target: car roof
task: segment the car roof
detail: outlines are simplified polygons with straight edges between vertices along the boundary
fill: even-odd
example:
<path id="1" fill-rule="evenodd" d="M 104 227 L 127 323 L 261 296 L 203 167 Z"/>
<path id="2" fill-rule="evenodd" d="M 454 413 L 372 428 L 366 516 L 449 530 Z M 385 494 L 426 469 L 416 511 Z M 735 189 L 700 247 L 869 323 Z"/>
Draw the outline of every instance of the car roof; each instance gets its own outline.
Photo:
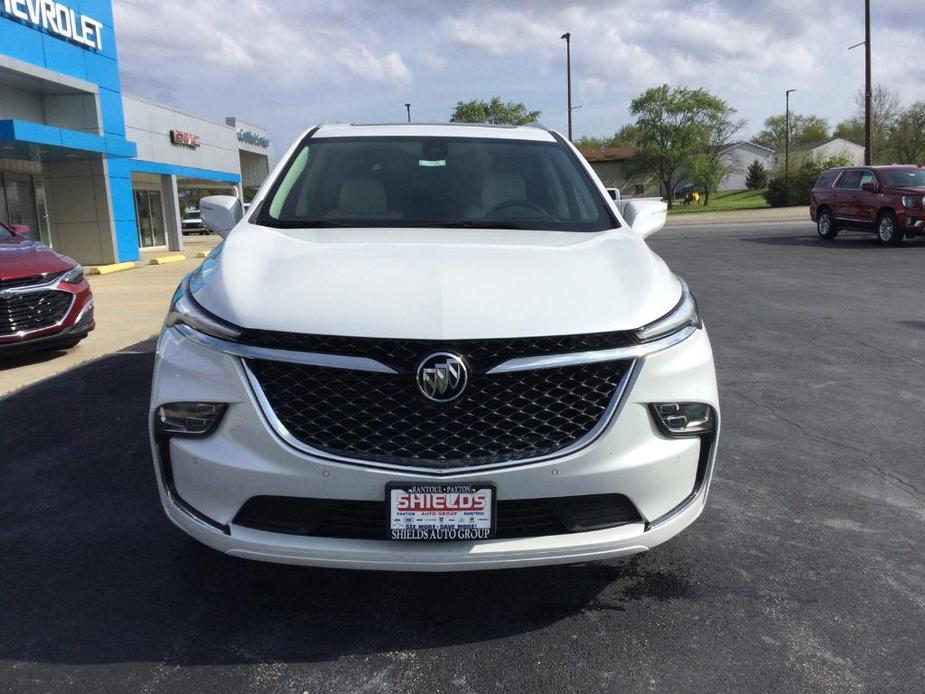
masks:
<path id="1" fill-rule="evenodd" d="M 895 169 L 918 169 L 922 168 L 920 165 L 912 164 L 869 165 L 859 164 L 857 165 L 853 165 L 834 167 L 826 170 L 826 172 L 860 169 L 888 170 Z"/>
<path id="2" fill-rule="evenodd" d="M 389 137 L 447 137 L 520 140 L 547 142 L 556 142 L 553 132 L 538 124 L 521 126 L 465 123 L 454 123 L 438 124 L 398 123 L 396 124 L 322 124 L 314 133 L 313 138 L 364 137 L 374 136 Z"/>

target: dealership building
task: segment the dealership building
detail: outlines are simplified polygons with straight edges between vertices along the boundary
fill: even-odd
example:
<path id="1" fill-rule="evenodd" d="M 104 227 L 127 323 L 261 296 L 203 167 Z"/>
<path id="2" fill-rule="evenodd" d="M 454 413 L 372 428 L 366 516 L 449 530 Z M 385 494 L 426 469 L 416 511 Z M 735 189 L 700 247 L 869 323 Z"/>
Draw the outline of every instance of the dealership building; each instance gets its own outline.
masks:
<path id="1" fill-rule="evenodd" d="M 198 191 L 234 191 L 238 195 L 259 186 L 268 172 L 271 149 L 266 130 L 230 117 L 219 123 L 122 93 L 111 0 L 0 0 L 0 221 L 28 226 L 34 237 L 87 265 L 137 260 L 145 248 L 182 249 L 181 203 Z"/>

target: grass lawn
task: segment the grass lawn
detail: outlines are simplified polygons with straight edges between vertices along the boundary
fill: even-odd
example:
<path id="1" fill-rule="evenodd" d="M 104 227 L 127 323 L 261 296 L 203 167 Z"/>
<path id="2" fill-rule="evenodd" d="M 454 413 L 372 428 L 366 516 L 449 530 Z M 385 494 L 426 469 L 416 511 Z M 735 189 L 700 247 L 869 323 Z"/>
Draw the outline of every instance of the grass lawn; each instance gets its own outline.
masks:
<path id="1" fill-rule="evenodd" d="M 682 201 L 677 201 L 669 214 L 684 214 L 706 212 L 713 212 L 737 210 L 760 209 L 770 207 L 763 196 L 765 189 L 745 190 L 715 193 L 710 196 L 710 203 L 707 207 L 702 204 L 703 198 L 699 204 L 692 204 L 686 207 Z"/>

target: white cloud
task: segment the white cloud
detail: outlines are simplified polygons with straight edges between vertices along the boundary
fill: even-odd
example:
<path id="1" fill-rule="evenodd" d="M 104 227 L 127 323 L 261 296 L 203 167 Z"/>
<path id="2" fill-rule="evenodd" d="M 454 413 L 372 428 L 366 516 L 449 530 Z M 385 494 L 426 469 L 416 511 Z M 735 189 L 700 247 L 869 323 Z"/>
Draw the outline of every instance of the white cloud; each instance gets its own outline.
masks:
<path id="1" fill-rule="evenodd" d="M 161 0 L 155 4 L 142 0 L 120 0 L 114 5 L 120 46 L 143 46 L 141 51 L 123 50 L 122 59 L 129 69 L 138 64 L 178 64 L 198 70 L 206 66 L 240 74 L 272 84 L 288 86 L 307 80 L 375 82 L 404 86 L 412 84 L 413 76 L 401 55 L 373 31 L 361 30 L 333 20 L 336 14 L 310 4 L 296 6 L 257 0 L 229 4 L 222 10 L 211 0 Z"/>

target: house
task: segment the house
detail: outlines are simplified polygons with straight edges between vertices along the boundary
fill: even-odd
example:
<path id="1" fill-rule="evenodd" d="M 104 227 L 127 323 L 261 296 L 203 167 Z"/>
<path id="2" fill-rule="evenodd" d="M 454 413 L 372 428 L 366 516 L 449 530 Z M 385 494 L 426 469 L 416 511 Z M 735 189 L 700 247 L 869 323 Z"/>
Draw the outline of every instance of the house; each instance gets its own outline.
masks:
<path id="1" fill-rule="evenodd" d="M 825 142 L 815 142 L 790 146 L 789 154 L 791 167 L 807 160 L 815 162 L 822 162 L 837 156 L 846 157 L 849 165 L 858 166 L 863 165 L 865 151 L 863 146 L 842 138 L 835 138 Z M 783 166 L 784 160 L 784 152 L 777 152 L 777 162 L 779 166 Z"/>
<path id="2" fill-rule="evenodd" d="M 720 160 L 725 167 L 727 172 L 717 188 L 720 192 L 745 189 L 747 187 L 745 183 L 749 166 L 755 161 L 759 161 L 766 170 L 771 169 L 774 164 L 775 152 L 771 149 L 746 140 L 728 144 L 720 153 Z"/>
<path id="3" fill-rule="evenodd" d="M 635 147 L 608 147 L 606 148 L 583 148 L 579 150 L 607 188 L 618 188 L 624 196 L 641 197 L 656 197 L 661 195 L 661 186 L 654 176 L 636 171 L 630 162 L 636 151 Z"/>

